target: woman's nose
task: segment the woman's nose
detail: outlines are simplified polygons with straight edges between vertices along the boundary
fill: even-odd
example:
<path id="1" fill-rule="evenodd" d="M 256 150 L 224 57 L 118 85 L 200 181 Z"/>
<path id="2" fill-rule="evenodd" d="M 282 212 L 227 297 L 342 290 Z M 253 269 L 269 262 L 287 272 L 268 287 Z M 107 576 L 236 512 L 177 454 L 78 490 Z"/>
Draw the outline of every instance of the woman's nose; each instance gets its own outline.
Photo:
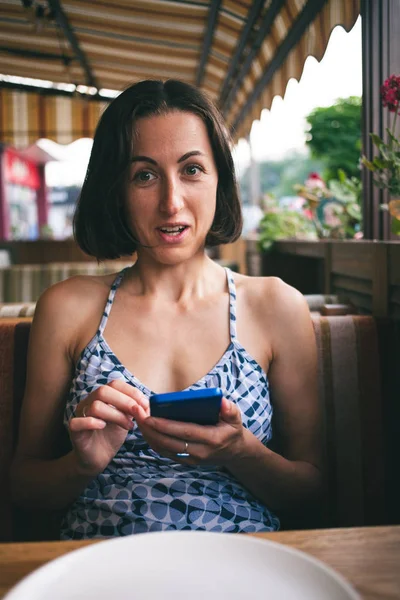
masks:
<path id="1" fill-rule="evenodd" d="M 180 186 L 179 182 L 172 180 L 165 180 L 163 187 L 162 196 L 160 205 L 161 211 L 170 215 L 176 214 L 182 209 L 184 205 L 183 196 L 183 191 Z"/>

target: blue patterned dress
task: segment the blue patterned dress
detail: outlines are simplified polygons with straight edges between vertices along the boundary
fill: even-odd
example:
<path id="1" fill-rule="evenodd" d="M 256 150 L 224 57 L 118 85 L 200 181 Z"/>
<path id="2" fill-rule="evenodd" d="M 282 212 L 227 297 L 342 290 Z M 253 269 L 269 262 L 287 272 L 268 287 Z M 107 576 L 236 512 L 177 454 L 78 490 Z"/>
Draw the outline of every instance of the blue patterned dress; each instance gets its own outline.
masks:
<path id="1" fill-rule="evenodd" d="M 275 530 L 279 528 L 279 520 L 225 469 L 217 466 L 197 466 L 183 465 L 161 456 L 148 445 L 136 425 L 128 434 L 125 441 L 105 470 L 94 479 L 69 508 L 61 526 L 61 540 L 116 536 L 152 531 L 169 530 L 202 530 L 224 532 L 250 532 Z M 225 353 L 209 373 L 188 388 L 221 387 L 226 398 L 236 403 L 241 410 L 243 423 L 263 444 L 267 444 L 272 435 L 271 425 L 272 409 L 270 402 L 267 376 L 261 367 L 246 351 L 236 338 L 236 295 L 234 279 L 230 270 L 226 269 L 230 298 L 230 344 Z M 116 292 L 124 276 L 124 270 L 117 276 L 112 286 L 98 331 L 83 351 L 76 367 L 64 418 L 66 425 L 74 415 L 78 403 L 96 388 L 116 379 L 122 379 L 139 389 L 148 397 L 153 393 L 122 365 L 105 340 L 103 334 Z"/>

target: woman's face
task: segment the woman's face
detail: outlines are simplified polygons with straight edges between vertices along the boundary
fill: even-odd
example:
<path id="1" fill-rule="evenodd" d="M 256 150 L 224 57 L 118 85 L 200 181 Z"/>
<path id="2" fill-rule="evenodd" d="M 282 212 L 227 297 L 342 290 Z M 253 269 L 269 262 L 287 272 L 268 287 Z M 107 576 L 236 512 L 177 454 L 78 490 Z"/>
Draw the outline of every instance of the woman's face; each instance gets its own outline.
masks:
<path id="1" fill-rule="evenodd" d="M 200 118 L 190 112 L 172 111 L 164 115 L 142 118 L 137 121 L 132 160 L 127 191 L 127 212 L 132 232 L 140 243 L 139 254 L 146 253 L 162 264 L 175 264 L 190 258 L 203 249 L 206 236 L 211 227 L 215 215 L 218 174 L 206 126 Z"/>

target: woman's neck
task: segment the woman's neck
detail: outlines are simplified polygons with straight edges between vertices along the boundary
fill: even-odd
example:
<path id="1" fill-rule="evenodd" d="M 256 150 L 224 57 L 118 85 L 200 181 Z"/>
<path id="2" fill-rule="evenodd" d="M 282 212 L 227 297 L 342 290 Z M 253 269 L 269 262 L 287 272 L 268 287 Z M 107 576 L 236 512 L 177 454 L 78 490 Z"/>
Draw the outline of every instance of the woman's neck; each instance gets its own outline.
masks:
<path id="1" fill-rule="evenodd" d="M 222 268 L 208 257 L 205 252 L 201 252 L 190 259 L 174 265 L 166 265 L 152 260 L 148 256 L 138 253 L 138 258 L 132 269 L 126 283 L 132 290 L 132 294 L 151 296 L 173 302 L 187 304 L 191 299 L 203 297 L 220 289 L 225 285 L 225 274 Z"/>

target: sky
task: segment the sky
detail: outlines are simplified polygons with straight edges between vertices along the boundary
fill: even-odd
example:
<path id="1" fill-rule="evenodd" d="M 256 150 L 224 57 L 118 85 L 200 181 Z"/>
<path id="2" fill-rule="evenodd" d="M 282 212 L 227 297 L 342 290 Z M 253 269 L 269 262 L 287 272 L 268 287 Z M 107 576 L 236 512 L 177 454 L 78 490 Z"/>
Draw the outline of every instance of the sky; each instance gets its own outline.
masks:
<path id="1" fill-rule="evenodd" d="M 337 27 L 333 30 L 323 59 L 319 62 L 313 57 L 307 57 L 300 81 L 289 80 L 284 97 L 276 96 L 273 101 L 270 110 L 263 110 L 259 120 L 254 121 L 250 135 L 251 151 L 247 140 L 240 140 L 233 152 L 236 167 L 239 177 L 250 162 L 250 151 L 255 161 L 270 160 L 278 160 L 296 151 L 305 152 L 306 115 L 316 106 L 328 106 L 334 103 L 336 99 L 353 95 L 362 95 L 361 33 L 361 19 L 359 18 L 351 31 L 347 34 L 342 27 Z M 49 163 L 45 169 L 48 186 L 81 184 L 84 178 L 93 140 L 80 139 L 67 146 L 61 146 L 49 140 L 41 140 L 39 145 L 67 161 L 61 163 Z"/>

